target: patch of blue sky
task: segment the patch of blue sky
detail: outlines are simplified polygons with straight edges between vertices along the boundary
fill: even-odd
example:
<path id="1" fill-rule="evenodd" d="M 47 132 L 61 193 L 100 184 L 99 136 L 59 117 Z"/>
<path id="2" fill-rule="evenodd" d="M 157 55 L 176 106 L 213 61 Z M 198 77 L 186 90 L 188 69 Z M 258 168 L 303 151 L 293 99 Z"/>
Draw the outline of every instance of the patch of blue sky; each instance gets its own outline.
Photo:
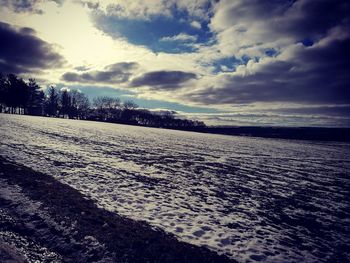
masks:
<path id="1" fill-rule="evenodd" d="M 179 41 L 161 41 L 162 38 L 167 37 L 172 37 L 181 34 L 185 34 L 196 37 L 196 41 L 192 43 L 207 43 L 211 38 L 213 36 L 208 27 L 206 21 L 200 21 L 201 25 L 201 29 L 191 26 L 189 18 L 185 12 L 181 12 L 177 11 L 173 17 L 158 16 L 154 16 L 147 20 L 123 18 L 102 15 L 96 16 L 96 22 L 99 28 L 108 34 L 116 38 L 121 37 L 125 38 L 128 42 L 132 44 L 145 46 L 155 52 L 178 53 L 190 52 L 194 51 L 194 47 L 183 42 Z"/>
<path id="2" fill-rule="evenodd" d="M 227 57 L 216 60 L 215 59 L 212 63 L 213 68 L 214 67 L 213 73 L 227 72 L 231 72 L 234 71 L 237 66 L 242 64 L 242 61 L 239 59 L 234 58 L 236 57 L 230 56 L 232 57 Z"/>
<path id="3" fill-rule="evenodd" d="M 192 113 L 221 113 L 222 111 L 216 109 L 205 107 L 199 107 L 184 105 L 179 103 L 169 102 L 157 100 L 148 100 L 136 98 L 129 98 L 132 100 L 136 102 L 139 106 L 143 108 L 154 109 L 166 109 L 175 111 L 179 112 Z"/>
<path id="4" fill-rule="evenodd" d="M 241 64 L 247 65 L 246 64 L 250 61 L 248 60 L 254 59 L 255 61 L 259 58 L 251 58 L 251 57 L 247 55 L 243 55 L 240 59 L 241 59 Z"/>
<path id="5" fill-rule="evenodd" d="M 276 57 L 274 56 L 278 55 L 278 51 L 272 48 L 270 49 L 266 49 L 265 51 L 265 55 L 269 57 Z"/>
<path id="6" fill-rule="evenodd" d="M 301 40 L 301 42 L 304 46 L 308 47 L 313 45 L 315 43 L 310 39 L 306 38 L 306 39 Z"/>
<path id="7" fill-rule="evenodd" d="M 109 87 L 93 86 L 87 86 L 73 85 L 71 86 L 67 86 L 72 90 L 79 90 L 83 93 L 92 101 L 93 98 L 101 96 L 113 97 L 115 98 L 117 97 L 123 99 L 121 100 L 126 100 L 130 97 L 134 96 L 135 94 L 134 92 L 122 89 L 113 88 Z M 57 85 L 58 88 L 64 86 L 62 85 Z"/>
<path id="8" fill-rule="evenodd" d="M 148 46 L 152 51 L 156 52 L 175 53 L 173 54 L 182 53 L 188 53 L 193 52 L 197 49 L 195 47 L 187 42 L 171 41 L 159 41 L 159 43 L 154 43 L 150 46 Z"/>

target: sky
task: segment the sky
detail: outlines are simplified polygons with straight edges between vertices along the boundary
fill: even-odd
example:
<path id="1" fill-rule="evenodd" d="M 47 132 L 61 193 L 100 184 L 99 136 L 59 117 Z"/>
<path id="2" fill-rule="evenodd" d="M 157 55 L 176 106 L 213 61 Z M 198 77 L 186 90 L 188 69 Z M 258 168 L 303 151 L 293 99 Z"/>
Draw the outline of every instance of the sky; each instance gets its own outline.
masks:
<path id="1" fill-rule="evenodd" d="M 261 126 L 299 126 L 350 127 L 350 1 L 346 0 L 181 0 L 26 0 L 0 0 L 0 72 L 17 74 L 24 78 L 33 77 L 44 87 L 55 85 L 60 88 L 79 89 L 90 97 L 105 96 L 119 97 L 123 100 L 133 100 L 142 107 L 154 110 L 164 109 L 177 111 L 180 116 L 201 120 L 210 125 Z"/>

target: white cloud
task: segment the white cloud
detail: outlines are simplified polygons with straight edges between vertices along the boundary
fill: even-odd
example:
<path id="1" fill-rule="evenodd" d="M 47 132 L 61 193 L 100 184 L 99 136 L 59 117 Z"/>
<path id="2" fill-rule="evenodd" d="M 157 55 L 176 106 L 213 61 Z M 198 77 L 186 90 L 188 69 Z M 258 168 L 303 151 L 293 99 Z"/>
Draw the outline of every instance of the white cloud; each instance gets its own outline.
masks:
<path id="1" fill-rule="evenodd" d="M 193 28 L 200 29 L 201 29 L 201 25 L 200 22 L 194 20 L 194 22 L 193 20 L 190 24 Z"/>
<path id="2" fill-rule="evenodd" d="M 167 42 L 174 42 L 178 41 L 181 42 L 195 42 L 197 40 L 197 36 L 193 35 L 191 35 L 184 33 L 180 33 L 180 34 L 168 37 L 164 37 L 160 39 L 160 41 Z"/>
<path id="3" fill-rule="evenodd" d="M 85 4 L 100 10 L 108 15 L 115 16 L 120 18 L 137 19 L 149 20 L 153 16 L 158 16 L 158 15 L 170 17 L 173 15 L 172 10 L 176 8 L 181 11 L 185 11 L 192 17 L 203 19 L 208 19 L 208 13 L 207 7 L 210 0 L 146 0 L 148 1 L 140 0 L 105 0 L 101 1 L 87 0 L 89 1 L 83 0 L 79 2 L 85 3 Z"/>

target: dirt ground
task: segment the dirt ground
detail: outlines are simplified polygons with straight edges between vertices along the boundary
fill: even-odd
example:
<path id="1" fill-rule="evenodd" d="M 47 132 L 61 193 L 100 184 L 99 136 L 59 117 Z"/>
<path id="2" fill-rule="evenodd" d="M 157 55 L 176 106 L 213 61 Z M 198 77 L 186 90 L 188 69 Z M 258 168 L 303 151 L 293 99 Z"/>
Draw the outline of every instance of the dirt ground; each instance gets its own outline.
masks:
<path id="1" fill-rule="evenodd" d="M 225 256 L 221 256 L 203 247 L 198 247 L 179 241 L 174 237 L 150 226 L 142 222 L 137 222 L 99 208 L 93 202 L 71 187 L 57 181 L 50 176 L 40 173 L 0 158 L 0 262 L 123 262 L 234 262 Z"/>

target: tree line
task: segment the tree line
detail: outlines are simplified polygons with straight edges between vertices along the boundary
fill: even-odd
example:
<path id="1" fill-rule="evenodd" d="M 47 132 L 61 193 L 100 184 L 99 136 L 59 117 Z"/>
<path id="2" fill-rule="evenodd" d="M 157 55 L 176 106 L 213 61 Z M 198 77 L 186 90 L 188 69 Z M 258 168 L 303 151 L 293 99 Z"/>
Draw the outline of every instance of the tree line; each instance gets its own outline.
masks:
<path id="1" fill-rule="evenodd" d="M 9 74 L 4 76 L 0 73 L 0 113 L 6 113 L 30 115 L 76 119 L 100 121 L 118 123 L 157 127 L 180 129 L 193 129 L 206 127 L 204 123 L 200 121 L 176 118 L 176 112 L 168 111 L 153 112 L 149 110 L 139 108 L 137 104 L 130 100 L 122 101 L 118 98 L 114 98 L 105 96 L 95 97 L 92 102 L 88 98 L 85 94 L 78 90 L 71 90 L 64 88 L 58 89 L 52 85 L 44 92 L 35 79 L 30 78 L 27 82 L 14 74 Z"/>

